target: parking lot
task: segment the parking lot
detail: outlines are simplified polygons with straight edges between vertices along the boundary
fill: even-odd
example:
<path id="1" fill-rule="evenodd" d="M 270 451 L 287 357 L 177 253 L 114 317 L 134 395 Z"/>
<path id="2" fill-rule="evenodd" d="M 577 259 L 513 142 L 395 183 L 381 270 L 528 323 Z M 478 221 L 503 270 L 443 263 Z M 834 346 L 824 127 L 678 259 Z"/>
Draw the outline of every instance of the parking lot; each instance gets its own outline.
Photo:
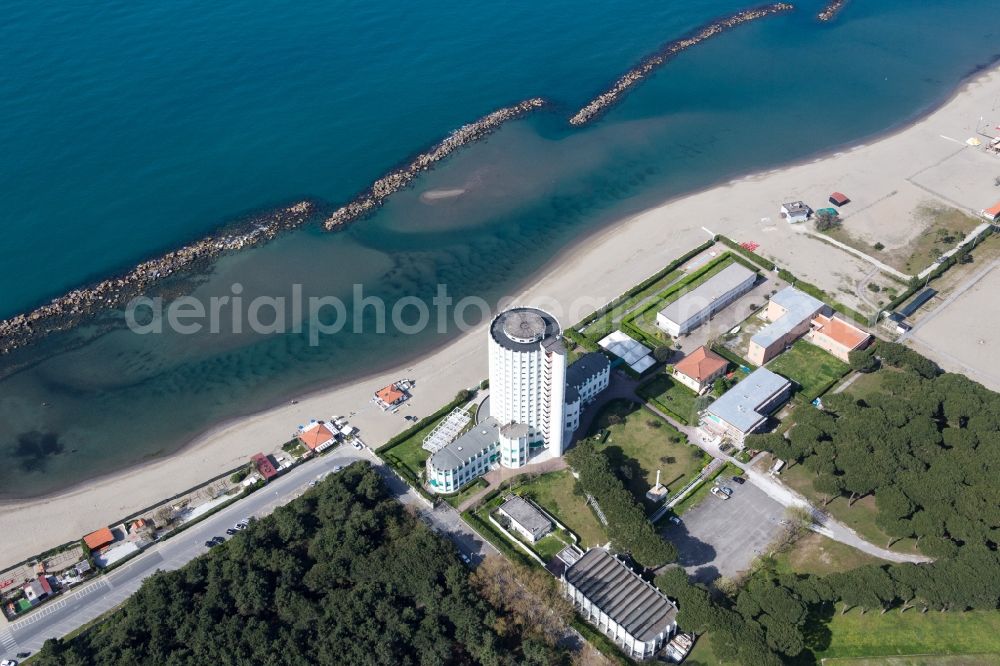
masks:
<path id="1" fill-rule="evenodd" d="M 680 526 L 668 522 L 661 534 L 675 544 L 679 552 L 679 563 L 699 582 L 710 582 L 720 577 L 731 578 L 746 570 L 754 558 L 766 550 L 767 546 L 775 540 L 784 528 L 785 508 L 749 482 L 739 485 L 726 476 L 719 481 L 733 490 L 732 496 L 727 501 L 709 494 L 696 506 L 684 513 Z"/>

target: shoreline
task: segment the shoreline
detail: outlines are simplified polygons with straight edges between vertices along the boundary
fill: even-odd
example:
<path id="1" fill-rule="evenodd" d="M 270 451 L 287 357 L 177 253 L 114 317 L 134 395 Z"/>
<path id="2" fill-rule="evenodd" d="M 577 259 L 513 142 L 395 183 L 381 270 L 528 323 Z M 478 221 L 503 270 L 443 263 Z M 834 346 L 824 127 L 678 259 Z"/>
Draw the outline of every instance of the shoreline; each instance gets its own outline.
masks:
<path id="1" fill-rule="evenodd" d="M 832 280 L 831 270 L 865 273 L 870 267 L 856 259 L 836 255 L 837 267 L 828 266 L 831 250 L 784 224 L 764 233 L 753 215 L 756 206 L 767 206 L 773 216 L 779 198 L 789 191 L 799 193 L 813 186 L 817 168 L 833 181 L 874 162 L 885 181 L 901 176 L 896 151 L 911 152 L 912 144 L 930 151 L 923 135 L 937 121 L 969 117 L 968 107 L 1000 88 L 1000 71 L 996 61 L 971 73 L 933 104 L 916 112 L 906 123 L 825 151 L 776 168 L 759 170 L 672 198 L 636 214 L 599 227 L 562 248 L 518 287 L 515 302 L 548 300 L 568 304 L 575 295 L 588 294 L 605 303 L 659 269 L 672 258 L 707 239 L 701 223 L 738 240 L 750 233 L 769 240 L 762 249 L 781 253 L 780 262 L 826 289 Z M 485 323 L 449 342 L 395 365 L 297 395 L 298 403 L 281 405 L 213 425 L 172 453 L 46 496 L 0 501 L 0 534 L 18 534 L 18 540 L 7 539 L 0 560 L 14 562 L 122 517 L 239 464 L 256 451 L 281 444 L 302 420 L 359 411 L 351 420 L 373 449 L 408 425 L 402 414 L 429 414 L 449 400 L 458 389 L 478 383 L 487 373 L 483 341 Z M 378 382 L 393 381 L 404 375 L 418 380 L 414 396 L 395 416 L 367 408 L 371 393 Z M 723 202 L 734 197 L 739 190 L 745 211 L 736 219 Z M 40 524 L 52 526 L 40 542 L 31 526 Z M 572 326 L 583 313 L 560 320 L 564 326 Z M 776 232 L 780 239 L 759 234 Z"/>

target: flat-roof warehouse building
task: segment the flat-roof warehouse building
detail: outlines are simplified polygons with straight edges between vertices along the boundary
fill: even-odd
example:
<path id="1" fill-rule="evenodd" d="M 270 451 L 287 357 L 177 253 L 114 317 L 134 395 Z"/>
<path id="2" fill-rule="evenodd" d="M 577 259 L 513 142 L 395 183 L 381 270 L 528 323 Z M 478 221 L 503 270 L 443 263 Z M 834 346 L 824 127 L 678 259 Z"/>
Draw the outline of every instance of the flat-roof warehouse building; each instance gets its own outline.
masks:
<path id="1" fill-rule="evenodd" d="M 564 571 L 562 579 L 566 592 L 584 619 L 607 635 L 633 659 L 644 659 L 652 657 L 668 642 L 677 629 L 676 619 L 677 607 L 659 589 L 643 579 L 604 548 L 592 548 Z"/>
<path id="2" fill-rule="evenodd" d="M 738 263 L 732 263 L 700 285 L 683 295 L 660 311 L 657 315 L 657 326 L 670 335 L 676 337 L 686 334 L 710 319 L 718 312 L 752 289 L 757 277 L 755 272 Z"/>

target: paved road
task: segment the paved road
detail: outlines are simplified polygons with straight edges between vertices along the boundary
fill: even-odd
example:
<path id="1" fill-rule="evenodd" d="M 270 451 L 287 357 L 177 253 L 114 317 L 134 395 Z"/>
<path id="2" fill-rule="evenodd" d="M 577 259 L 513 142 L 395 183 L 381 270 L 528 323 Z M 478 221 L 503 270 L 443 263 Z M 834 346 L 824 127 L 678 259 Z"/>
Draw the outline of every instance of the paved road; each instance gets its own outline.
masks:
<path id="1" fill-rule="evenodd" d="M 498 552 L 489 543 L 484 541 L 462 521 L 458 513 L 448 505 L 432 510 L 427 502 L 405 484 L 368 449 L 359 451 L 347 445 L 341 445 L 326 455 L 290 470 L 261 489 L 164 542 L 153 545 L 146 552 L 115 570 L 62 596 L 16 622 L 0 627 L 0 655 L 9 658 L 19 651 L 37 652 L 47 638 L 61 637 L 122 603 L 137 590 L 145 579 L 158 570 L 175 570 L 208 550 L 204 544 L 210 538 L 221 535 L 243 517 L 264 516 L 302 494 L 318 475 L 359 460 L 367 460 L 376 466 L 392 491 L 401 502 L 414 507 L 429 526 L 453 540 L 459 549 L 477 563 L 486 555 Z"/>
<path id="2" fill-rule="evenodd" d="M 649 406 L 654 411 L 688 436 L 690 442 L 698 446 L 717 459 L 723 459 L 744 471 L 750 481 L 783 506 L 804 508 L 809 511 L 815 521 L 810 529 L 832 539 L 844 543 L 864 552 L 889 561 L 923 563 L 932 559 L 923 556 L 894 552 L 875 545 L 863 539 L 854 530 L 815 507 L 804 497 L 767 474 L 762 473 L 751 468 L 751 464 L 745 464 L 719 451 L 718 446 L 713 442 L 706 441 L 697 428 L 684 426 L 668 415 Z"/>

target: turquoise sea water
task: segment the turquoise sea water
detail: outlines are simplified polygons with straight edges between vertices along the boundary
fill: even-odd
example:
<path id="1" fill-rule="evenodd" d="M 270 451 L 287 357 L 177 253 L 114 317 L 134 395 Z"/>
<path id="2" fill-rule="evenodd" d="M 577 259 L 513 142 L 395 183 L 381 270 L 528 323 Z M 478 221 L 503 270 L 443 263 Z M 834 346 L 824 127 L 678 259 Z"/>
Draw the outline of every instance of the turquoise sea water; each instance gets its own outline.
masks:
<path id="1" fill-rule="evenodd" d="M 247 295 L 280 295 L 299 282 L 307 294 L 348 294 L 356 281 L 370 294 L 431 296 L 437 283 L 447 283 L 453 296 L 509 294 L 561 247 L 622 215 L 739 173 L 802 158 L 898 126 L 941 101 L 971 72 L 997 58 L 1000 6 L 987 0 L 917 3 L 900 0 L 852 0 L 836 23 L 820 26 L 813 18 L 823 2 L 800 2 L 798 12 L 745 26 L 681 55 L 591 128 L 571 131 L 564 119 L 647 52 L 718 15 L 747 7 L 733 0 L 518 4 L 439 1 L 423 3 L 300 2 L 142 3 L 4 3 L 6 34 L 0 45 L 0 190 L 4 205 L 4 241 L 0 246 L 0 317 L 9 315 L 203 234 L 238 216 L 307 196 L 342 202 L 390 167 L 459 126 L 501 105 L 539 94 L 555 102 L 552 110 L 513 124 L 458 155 L 391 200 L 377 215 L 335 235 L 308 227 L 261 248 L 225 259 L 199 283 L 198 295 L 223 294 L 240 281 Z M 51 339 L 8 359 L 0 386 L 0 496 L 38 495 L 173 450 L 218 420 L 251 412 L 313 387 L 340 381 L 426 351 L 454 334 L 333 336 L 310 348 L 305 334 L 150 336 L 93 328 Z M 429 205 L 419 199 L 422 190 L 466 188 L 464 197 Z"/>

